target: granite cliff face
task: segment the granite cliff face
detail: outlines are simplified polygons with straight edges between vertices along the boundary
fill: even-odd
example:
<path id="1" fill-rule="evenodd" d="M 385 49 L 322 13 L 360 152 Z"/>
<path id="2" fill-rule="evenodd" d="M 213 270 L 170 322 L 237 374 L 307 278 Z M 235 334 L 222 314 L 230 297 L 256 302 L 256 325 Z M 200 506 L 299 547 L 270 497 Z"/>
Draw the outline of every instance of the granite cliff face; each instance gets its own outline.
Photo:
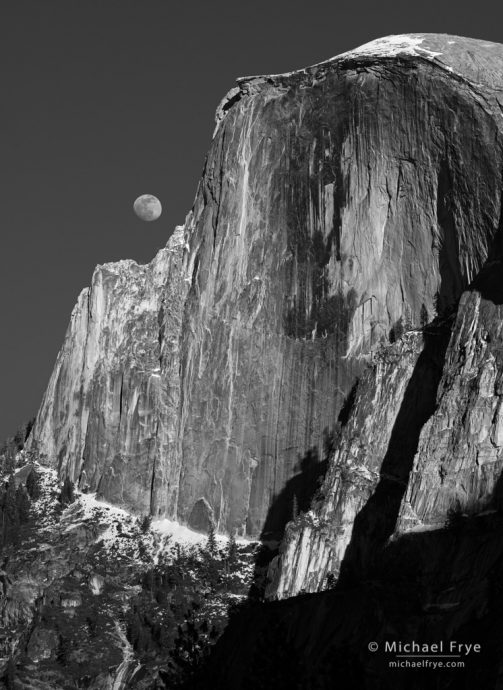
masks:
<path id="1" fill-rule="evenodd" d="M 501 367 L 501 285 L 502 265 L 501 184 L 498 171 L 501 167 L 501 112 L 494 84 L 483 81 L 487 75 L 483 61 L 485 46 L 473 56 L 475 64 L 481 60 L 476 89 L 485 93 L 484 119 L 491 112 L 495 129 L 492 143 L 480 132 L 466 130 L 466 144 L 477 146 L 477 157 L 491 153 L 497 204 L 487 216 L 487 207 L 466 218 L 466 230 L 477 225 L 478 240 L 484 232 L 489 241 L 486 261 L 473 267 L 467 291 L 464 279 L 452 282 L 454 256 L 459 256 L 464 241 L 458 233 L 463 212 L 471 205 L 470 196 L 477 195 L 481 169 L 455 200 L 452 181 L 444 188 L 440 169 L 437 198 L 437 228 L 445 231 L 442 251 L 445 262 L 441 279 L 450 285 L 450 300 L 437 300 L 436 318 L 418 328 L 407 328 L 396 344 L 383 348 L 360 381 L 355 403 L 330 462 L 330 468 L 321 491 L 309 512 L 290 524 L 279 556 L 270 567 L 269 597 L 286 598 L 302 591 L 317 592 L 336 580 L 342 584 L 370 578 L 385 546 L 408 533 L 442 530 L 456 514 L 472 517 L 498 511 L 501 503 L 499 480 L 502 468 Z M 502 48 L 495 46 L 493 68 L 501 69 Z M 475 88 L 467 80 L 456 88 Z M 468 56 L 470 41 L 463 41 Z M 444 43 L 455 46 L 457 38 Z M 460 72 L 459 64 L 450 69 Z"/>
<path id="2" fill-rule="evenodd" d="M 47 464 L 57 468 L 62 476 L 67 475 L 83 489 L 98 490 L 112 502 L 134 506 L 138 512 L 158 514 L 174 501 L 176 493 L 176 461 L 169 463 L 169 457 L 175 457 L 177 414 L 180 394 L 178 339 L 172 335 L 179 332 L 187 286 L 183 270 L 183 231 L 178 227 L 166 246 L 148 266 L 140 266 L 131 260 L 97 266 L 90 288 L 83 290 L 74 309 L 66 336 L 42 403 L 30 441 L 30 448 L 39 452 Z"/>
<path id="3" fill-rule="evenodd" d="M 108 499 L 139 511 L 171 516 L 200 529 L 213 514 L 219 530 L 278 539 L 295 509 L 307 510 L 333 449 L 323 491 L 312 519 L 330 524 L 324 537 L 311 525 L 290 527 L 279 570 L 279 596 L 317 587 L 329 571 L 337 574 L 356 516 L 379 484 L 382 464 L 406 486 L 421 427 L 433 413 L 448 333 L 434 319 L 451 311 L 485 264 L 493 248 L 500 222 L 502 158 L 499 89 L 502 82 L 503 54 L 500 45 L 434 35 L 411 35 L 378 41 L 314 67 L 284 75 L 244 78 L 226 97 L 217 111 L 217 125 L 193 208 L 181 230 L 146 268 L 127 261 L 97 268 L 91 289 L 82 293 L 29 442 L 51 465 Z M 403 520 L 427 520 L 451 501 L 422 495 L 427 476 L 417 458 L 404 502 Z M 390 347 L 397 360 L 375 364 L 375 356 L 405 329 L 410 334 Z M 410 335 L 432 321 L 439 336 Z M 401 464 L 398 438 L 405 438 L 407 462 Z M 421 435 L 421 448 L 427 447 L 431 420 Z M 476 414 L 490 416 L 489 403 L 481 405 Z M 356 404 L 350 406 L 357 379 Z"/>

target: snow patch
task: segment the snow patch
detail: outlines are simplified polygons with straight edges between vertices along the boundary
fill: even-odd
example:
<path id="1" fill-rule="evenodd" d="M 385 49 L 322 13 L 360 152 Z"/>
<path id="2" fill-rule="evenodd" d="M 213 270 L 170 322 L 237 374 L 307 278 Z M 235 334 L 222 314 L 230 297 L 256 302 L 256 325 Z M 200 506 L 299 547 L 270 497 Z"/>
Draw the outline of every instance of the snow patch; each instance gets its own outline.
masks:
<path id="1" fill-rule="evenodd" d="M 245 83 L 256 80 L 272 79 L 277 78 L 284 78 L 299 74 L 305 73 L 314 68 L 323 66 L 332 63 L 362 56 L 391 57 L 404 54 L 425 57 L 433 59 L 443 54 L 441 52 L 437 52 L 421 47 L 426 37 L 416 34 L 402 34 L 398 35 L 392 35 L 376 39 L 351 50 L 337 55 L 333 57 L 305 68 L 282 73 L 263 75 L 254 75 L 243 77 L 237 79 L 238 84 Z"/>
<path id="2" fill-rule="evenodd" d="M 151 527 L 152 530 L 164 536 L 171 537 L 174 542 L 191 545 L 207 541 L 207 535 L 195 531 L 175 521 L 167 519 L 159 519 L 152 522 Z M 225 543 L 229 540 L 229 536 L 216 534 L 216 540 L 221 543 Z M 255 543 L 255 540 L 251 540 L 243 538 L 236 538 L 236 543 L 245 544 Z"/>
<path id="3" fill-rule="evenodd" d="M 102 509 L 106 510 L 111 518 L 127 518 L 131 519 L 133 517 L 127 511 L 101 500 L 96 500 L 96 493 L 83 494 L 83 493 L 78 495 L 78 500 L 83 509 L 83 519 L 87 519 L 93 517 L 93 511 L 96 509 Z"/>
<path id="4" fill-rule="evenodd" d="M 423 37 L 411 35 L 393 35 L 374 40 L 354 49 L 332 58 L 332 60 L 339 60 L 354 56 L 367 55 L 383 57 L 389 57 L 404 54 L 425 56 L 430 58 L 434 58 L 443 54 L 440 52 L 436 52 L 420 47 L 424 41 Z"/>
<path id="5" fill-rule="evenodd" d="M 177 522 L 167 519 L 159 519 L 152 522 L 151 529 L 164 536 L 171 537 L 175 542 L 183 544 L 198 544 L 207 539 L 206 535 L 194 531 L 189 528 L 184 526 Z"/>

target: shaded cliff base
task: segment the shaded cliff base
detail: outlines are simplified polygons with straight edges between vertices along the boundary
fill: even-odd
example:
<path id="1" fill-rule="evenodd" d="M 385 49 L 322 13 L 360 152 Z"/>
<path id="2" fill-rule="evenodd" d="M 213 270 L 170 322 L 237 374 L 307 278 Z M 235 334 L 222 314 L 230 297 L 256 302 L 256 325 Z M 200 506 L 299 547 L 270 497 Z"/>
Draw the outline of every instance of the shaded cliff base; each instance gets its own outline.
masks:
<path id="1" fill-rule="evenodd" d="M 223 690 L 247 690 L 253 688 L 284 688 L 290 690 L 331 690 L 335 688 L 382 690 L 398 689 L 499 688 L 503 680 L 501 661 L 503 649 L 503 511 L 493 503 L 486 511 L 472 516 L 453 511 L 445 528 L 403 536 L 383 549 L 365 580 L 351 586 L 341 584 L 318 594 L 305 594 L 279 602 L 248 604 L 235 613 L 200 675 L 189 679 L 184 687 L 193 689 L 217 687 Z M 448 669 L 390 667 L 390 662 L 398 661 L 395 653 L 383 652 L 386 642 L 410 642 L 414 640 L 423 644 L 443 641 L 446 649 L 451 641 L 481 645 L 481 652 L 460 658 L 465 667 Z M 369 642 L 376 642 L 381 651 L 371 652 L 368 648 Z"/>
<path id="2" fill-rule="evenodd" d="M 379 480 L 371 496 L 355 518 L 350 541 L 347 547 L 340 567 L 339 580 L 341 586 L 351 586 L 366 578 L 368 570 L 372 568 L 395 529 L 402 501 L 407 488 L 422 429 L 435 410 L 438 390 L 444 367 L 446 353 L 451 333 L 451 316 L 445 316 L 424 327 L 423 336 L 424 346 L 417 360 L 406 388 L 391 433 L 379 473 Z"/>
<path id="3" fill-rule="evenodd" d="M 422 428 L 434 413 L 452 322 L 451 316 L 426 327 L 423 347 L 402 398 L 380 472 L 380 479 L 358 513 L 341 565 L 339 579 L 328 577 L 318 594 L 302 594 L 279 602 L 250 602 L 235 614 L 200 675 L 187 680 L 186 688 L 296 688 L 304 690 L 332 688 L 384 689 L 403 688 L 472 688 L 477 684 L 485 688 L 501 687 L 500 657 L 503 650 L 503 589 L 500 584 L 503 571 L 503 522 L 501 477 L 491 496 L 451 504 L 443 526 L 419 524 L 403 535 L 392 537 Z M 398 668 L 389 664 L 401 661 L 394 653 L 370 652 L 367 645 L 374 641 L 382 651 L 387 643 L 428 643 L 442 642 L 447 650 L 451 642 L 481 645 L 481 652 L 454 660 L 463 664 L 463 668 Z M 263 585 L 266 555 L 262 553 L 263 562 L 256 565 L 257 585 Z M 493 283 L 486 287 L 496 302 Z M 493 472 L 498 476 L 498 463 Z"/>

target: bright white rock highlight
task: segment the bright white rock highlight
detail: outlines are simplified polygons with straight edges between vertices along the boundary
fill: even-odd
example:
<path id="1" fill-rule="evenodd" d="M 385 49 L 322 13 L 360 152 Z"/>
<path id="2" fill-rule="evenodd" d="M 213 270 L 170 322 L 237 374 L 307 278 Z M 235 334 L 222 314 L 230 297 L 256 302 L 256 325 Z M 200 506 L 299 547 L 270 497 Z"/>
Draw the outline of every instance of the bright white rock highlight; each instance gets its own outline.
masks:
<path id="1" fill-rule="evenodd" d="M 393 35 L 374 40 L 354 49 L 332 58 L 333 60 L 337 60 L 354 56 L 365 55 L 369 55 L 383 57 L 389 57 L 401 54 L 420 55 L 430 58 L 434 58 L 443 54 L 440 52 L 436 52 L 420 47 L 425 38 L 413 35 Z"/>

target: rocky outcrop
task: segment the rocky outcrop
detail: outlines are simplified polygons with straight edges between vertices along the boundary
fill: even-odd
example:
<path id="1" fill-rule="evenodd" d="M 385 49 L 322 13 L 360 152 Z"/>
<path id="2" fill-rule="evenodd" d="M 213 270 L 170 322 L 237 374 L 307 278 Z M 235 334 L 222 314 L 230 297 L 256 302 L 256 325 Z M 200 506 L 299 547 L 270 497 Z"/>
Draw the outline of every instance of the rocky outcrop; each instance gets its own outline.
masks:
<path id="1" fill-rule="evenodd" d="M 500 298 L 480 286 L 482 292 L 475 290 L 464 294 L 459 306 L 457 320 L 447 355 L 435 413 L 424 427 L 405 496 L 402 503 L 396 527 L 396 535 L 412 530 L 433 529 L 443 524 L 449 512 L 471 515 L 501 507 L 501 490 L 500 479 L 503 466 L 503 311 Z M 501 283 L 501 263 L 491 267 Z"/>
<path id="2" fill-rule="evenodd" d="M 499 220 L 500 154 L 491 147 L 470 151 L 465 140 L 495 141 L 499 125 L 494 114 L 485 111 L 475 89 L 468 80 L 453 77 L 449 63 L 438 63 L 428 40 L 421 54 L 398 50 L 397 57 L 357 53 L 303 72 L 284 76 L 241 80 L 239 93 L 231 92 L 227 113 L 217 129 L 195 210 L 189 241 L 195 284 L 189 295 L 184 368 L 190 411 L 183 412 L 184 459 L 195 449 L 196 463 L 183 462 L 178 513 L 186 520 L 198 495 L 208 491 L 207 471 L 214 479 L 208 498 L 219 516 L 234 525 L 247 510 L 248 529 L 254 533 L 268 523 L 265 496 L 275 494 L 278 501 L 295 470 L 295 462 L 310 450 L 321 451 L 323 430 L 333 432 L 341 404 L 361 366 L 360 355 L 369 352 L 401 320 L 417 325 L 455 301 L 483 263 Z M 232 487 L 234 501 L 226 498 L 225 487 Z M 482 190 L 490 177 L 490 195 Z"/>
<path id="3" fill-rule="evenodd" d="M 408 334 L 396 345 L 383 349 L 381 355 L 386 363 L 379 362 L 368 371 L 340 445 L 332 458 L 321 495 L 308 513 L 288 525 L 280 556 L 271 565 L 268 593 L 271 598 L 292 596 L 302 591 L 318 592 L 341 578 L 366 579 L 388 540 L 398 540 L 403 534 L 443 529 L 454 520 L 493 513 L 501 510 L 501 472 L 503 465 L 503 439 L 501 435 L 502 364 L 502 300 L 492 279 L 500 275 L 501 262 L 491 260 L 474 283 L 473 290 L 465 292 L 461 299 L 445 356 L 446 337 L 451 329 L 448 320 L 437 327 L 427 326 L 420 358 L 414 355 L 413 340 L 418 337 Z"/>
<path id="4" fill-rule="evenodd" d="M 140 266 L 133 261 L 123 261 L 98 266 L 94 273 L 91 287 L 82 291 L 72 314 L 70 324 L 33 429 L 28 447 L 39 452 L 46 462 L 79 484 L 80 488 L 96 490 L 115 503 L 133 505 L 138 512 L 159 514 L 173 503 L 176 492 L 176 423 L 180 392 L 178 336 L 187 286 L 183 269 L 183 231 L 180 227 L 148 266 Z"/>
<path id="5" fill-rule="evenodd" d="M 78 494 L 65 500 L 55 470 L 35 464 L 24 464 L 26 451 L 18 454 L 18 469 L 9 478 L 1 471 L 0 520 L 1 529 L 0 586 L 0 687 L 21 690 L 60 690 L 78 686 L 100 690 L 147 689 L 180 686 L 177 681 L 183 670 L 178 649 L 185 636 L 198 649 L 214 640 L 226 623 L 230 612 L 249 590 L 256 544 L 239 540 L 230 544 L 220 536 L 210 552 L 206 538 L 163 520 L 146 521 L 121 509 L 99 501 L 91 494 Z M 26 501 L 22 511 L 4 499 L 7 481 L 17 485 L 17 495 L 25 488 Z M 5 523 L 15 520 L 17 529 L 6 532 Z"/>
<path id="6" fill-rule="evenodd" d="M 108 499 L 140 510 L 171 515 L 198 527 L 213 516 L 219 529 L 278 539 L 297 505 L 305 510 L 324 468 L 323 443 L 337 432 L 345 402 L 370 355 L 404 329 L 417 329 L 455 304 L 485 263 L 499 225 L 501 190 L 501 117 L 496 86 L 501 83 L 503 53 L 495 44 L 431 35 L 411 35 L 378 41 L 314 67 L 284 75 L 242 78 L 217 110 L 217 126 L 193 207 L 181 236 L 145 268 L 130 262 L 98 268 L 91 290 L 82 294 L 30 440 L 51 463 Z M 409 380 L 428 357 L 419 338 L 400 365 L 364 379 L 374 395 L 386 398 L 384 376 L 391 375 L 398 397 L 407 395 Z M 386 455 L 390 429 L 385 427 L 373 441 L 380 453 L 370 461 L 363 452 L 355 453 L 348 436 L 336 455 L 346 464 L 355 456 L 367 497 Z M 399 401 L 392 401 L 383 417 L 389 425 L 400 418 Z M 348 500 L 347 531 L 362 501 Z M 321 572 L 332 558 L 323 554 Z M 435 377 L 426 366 L 425 381 Z"/>
<path id="7" fill-rule="evenodd" d="M 442 340 L 425 345 L 422 334 L 413 332 L 406 335 L 399 342 L 376 353 L 360 382 L 348 421 L 336 443 L 337 448 L 330 459 L 330 467 L 324 482 L 310 510 L 288 525 L 280 556 L 272 564 L 270 570 L 272 581 L 268 588 L 268 595 L 283 598 L 304 591 L 320 591 L 340 577 L 343 560 L 348 558 L 354 535 L 365 523 L 364 544 L 358 543 L 359 567 L 364 556 L 369 561 L 369 551 L 379 549 L 392 528 L 393 510 L 395 515 L 407 482 L 420 428 L 434 408 L 436 387 L 442 361 Z"/>
<path id="8" fill-rule="evenodd" d="M 289 525 L 279 557 L 271 564 L 268 596 L 282 598 L 304 591 L 316 592 L 338 581 L 341 586 L 371 578 L 385 545 L 407 532 L 442 529 L 456 516 L 476 515 L 494 510 L 500 501 L 499 479 L 503 462 L 500 413 L 501 401 L 501 249 L 503 238 L 501 226 L 501 113 L 494 88 L 497 69 L 501 84 L 501 47 L 484 44 L 470 58 L 472 67 L 479 62 L 476 91 L 486 91 L 482 120 L 493 119 L 494 143 L 467 130 L 465 142 L 477 142 L 477 155 L 494 157 L 491 166 L 497 202 L 488 215 L 486 206 L 462 218 L 477 194 L 485 174 L 481 169 L 455 201 L 456 164 L 440 165 L 436 198 L 436 228 L 443 236 L 441 253 L 441 286 L 436 303 L 437 318 L 423 325 L 423 337 L 415 335 L 409 327 L 396 345 L 382 348 L 382 361 L 371 366 L 362 379 L 354 409 L 333 456 L 320 498 L 312 505 L 312 510 Z M 475 224 L 488 240 L 485 263 L 476 262 L 464 273 L 455 267 L 463 245 Z M 464 59 L 450 65 L 450 73 L 464 78 L 455 85 L 459 97 L 475 76 Z M 463 118 L 464 105 L 443 91 L 443 97 L 454 106 L 457 117 Z M 493 50 L 495 71 L 486 70 L 485 49 Z M 449 47 L 460 39 L 445 39 L 446 52 L 434 59 L 449 60 Z M 451 154 L 462 141 L 448 143 Z M 470 285 L 456 305 L 469 276 Z M 470 41 L 460 41 L 469 54 Z M 474 245 L 470 251 L 472 261 L 476 252 Z M 440 43 L 427 45 L 441 50 Z"/>
<path id="9" fill-rule="evenodd" d="M 325 591 L 250 606 L 234 617 L 215 649 L 196 688 L 217 687 L 223 690 L 244 690 L 251 687 L 312 688 L 327 690 L 331 688 L 381 690 L 422 690 L 434 686 L 440 689 L 481 687 L 494 690 L 500 687 L 502 674 L 503 628 L 501 620 L 503 559 L 502 513 L 463 517 L 443 529 L 408 533 L 391 542 L 381 553 L 381 558 L 366 581 L 352 582 L 349 587 L 338 583 Z M 438 657 L 432 657 L 425 663 L 421 658 L 400 666 L 404 658 L 397 649 L 398 643 L 431 645 L 443 641 L 444 651 L 461 642 L 469 643 L 477 638 L 481 652 L 469 655 L 462 653 L 455 661 L 463 664 L 457 667 L 433 666 Z M 370 641 L 376 645 L 369 650 Z"/>

